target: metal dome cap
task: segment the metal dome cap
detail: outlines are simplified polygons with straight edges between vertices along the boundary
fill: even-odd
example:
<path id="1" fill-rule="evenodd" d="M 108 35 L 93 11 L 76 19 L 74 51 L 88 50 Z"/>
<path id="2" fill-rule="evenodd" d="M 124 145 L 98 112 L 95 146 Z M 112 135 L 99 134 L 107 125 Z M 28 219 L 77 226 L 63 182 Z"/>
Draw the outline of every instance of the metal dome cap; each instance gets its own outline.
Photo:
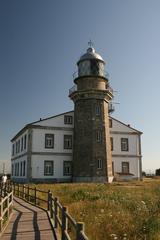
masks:
<path id="1" fill-rule="evenodd" d="M 105 63 L 105 62 L 101 56 L 97 53 L 96 52 L 94 48 L 93 47 L 89 47 L 86 52 L 86 53 L 82 55 L 77 63 L 78 65 L 79 63 L 80 62 L 85 60 L 89 60 L 93 59 L 98 60 L 104 63 Z"/>

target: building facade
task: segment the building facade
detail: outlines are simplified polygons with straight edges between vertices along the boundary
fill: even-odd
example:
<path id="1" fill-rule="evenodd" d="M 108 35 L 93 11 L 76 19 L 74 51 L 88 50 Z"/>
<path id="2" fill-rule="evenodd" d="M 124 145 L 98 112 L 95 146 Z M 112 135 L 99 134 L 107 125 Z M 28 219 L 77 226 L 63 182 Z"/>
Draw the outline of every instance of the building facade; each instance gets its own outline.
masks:
<path id="1" fill-rule="evenodd" d="M 12 173 L 12 180 L 19 182 L 108 182 L 112 182 L 113 179 L 120 180 L 141 179 L 142 175 L 141 146 L 141 132 L 131 127 L 110 116 L 111 108 L 111 101 L 113 97 L 113 90 L 110 88 L 108 79 L 105 73 L 105 63 L 101 56 L 95 52 L 94 47 L 89 47 L 84 55 L 83 54 L 77 63 L 78 69 L 78 75 L 74 80 L 75 86 L 69 91 L 69 97 L 74 101 L 74 111 L 65 113 L 31 123 L 18 132 L 12 140 L 12 155 L 11 159 Z"/>
<path id="2" fill-rule="evenodd" d="M 12 164 L 12 180 L 19 182 L 71 182 L 73 173 L 72 171 L 73 165 L 73 146 L 74 124 L 74 111 L 69 112 L 38 121 L 27 125 L 12 139 L 12 156 L 11 160 Z M 120 180 L 141 179 L 142 168 L 141 163 L 141 132 L 138 131 L 110 116 L 109 121 L 109 126 L 111 146 L 113 174 L 116 180 Z M 96 166 L 97 172 L 103 168 L 103 163 L 101 159 L 97 159 Z"/>

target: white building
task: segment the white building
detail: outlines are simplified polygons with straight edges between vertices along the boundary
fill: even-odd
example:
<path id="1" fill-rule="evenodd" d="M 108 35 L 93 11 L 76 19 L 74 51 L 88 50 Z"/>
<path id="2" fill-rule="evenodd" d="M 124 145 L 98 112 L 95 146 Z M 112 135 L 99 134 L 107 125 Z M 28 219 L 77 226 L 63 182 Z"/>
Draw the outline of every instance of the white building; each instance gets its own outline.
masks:
<path id="1" fill-rule="evenodd" d="M 62 114 L 34 122 L 25 126 L 12 140 L 12 156 L 11 160 L 12 164 L 12 180 L 20 182 L 68 182 L 72 181 L 72 156 L 73 140 L 74 118 L 74 111 L 63 113 Z M 125 124 L 114 118 L 110 117 L 109 121 L 111 141 L 113 168 L 114 175 L 117 180 L 122 179 L 140 179 L 142 171 L 141 160 L 141 139 L 140 141 L 141 132 Z M 101 168 L 101 163 L 100 162 L 96 169 Z"/>
<path id="2" fill-rule="evenodd" d="M 141 142 L 140 137 L 142 133 L 119 121 L 110 116 L 111 111 L 110 106 L 112 106 L 113 91 L 109 85 L 109 81 L 105 73 L 105 62 L 101 56 L 97 53 L 94 48 L 90 46 L 85 54 L 82 55 L 77 63 L 78 73 L 74 80 L 75 86 L 69 93 L 69 97 L 74 103 L 74 111 L 69 112 L 34 122 L 25 126 L 12 140 L 12 178 L 14 181 L 25 182 L 66 182 L 74 181 L 79 182 L 111 182 L 115 176 L 116 180 L 124 179 L 141 179 L 142 172 L 141 155 Z"/>

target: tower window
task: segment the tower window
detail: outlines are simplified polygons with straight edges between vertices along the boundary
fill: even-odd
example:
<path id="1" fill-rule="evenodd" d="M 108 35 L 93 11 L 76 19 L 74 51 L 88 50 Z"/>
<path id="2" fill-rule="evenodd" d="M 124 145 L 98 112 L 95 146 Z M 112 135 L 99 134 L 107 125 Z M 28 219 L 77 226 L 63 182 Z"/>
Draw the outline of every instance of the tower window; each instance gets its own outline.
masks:
<path id="1" fill-rule="evenodd" d="M 45 134 L 45 148 L 54 148 L 54 134 Z"/>
<path id="2" fill-rule="evenodd" d="M 100 130 L 96 131 L 96 142 L 97 142 L 101 143 L 102 141 L 102 132 L 103 131 Z"/>
<path id="3" fill-rule="evenodd" d="M 70 176 L 71 174 L 72 169 L 71 168 L 71 161 L 64 161 L 63 164 L 63 175 L 66 176 Z"/>
<path id="4" fill-rule="evenodd" d="M 112 119 L 109 119 L 109 128 L 112 128 Z"/>
<path id="5" fill-rule="evenodd" d="M 98 169 L 102 169 L 103 165 L 102 159 L 98 159 L 97 162 L 97 167 Z"/>
<path id="6" fill-rule="evenodd" d="M 111 149 L 112 152 L 113 150 L 113 137 L 110 137 Z"/>
<path id="7" fill-rule="evenodd" d="M 72 135 L 64 135 L 64 149 L 72 149 Z"/>
<path id="8" fill-rule="evenodd" d="M 52 161 L 44 161 L 44 175 L 47 176 L 52 176 L 54 171 L 54 162 Z"/>
<path id="9" fill-rule="evenodd" d="M 95 107 L 95 115 L 98 116 L 101 114 L 101 106 L 98 104 L 96 104 Z"/>
<path id="10" fill-rule="evenodd" d="M 72 124 L 73 122 L 73 117 L 69 115 L 65 115 L 64 118 L 64 124 Z"/>
<path id="11" fill-rule="evenodd" d="M 129 162 L 122 162 L 122 173 L 128 174 L 129 172 Z"/>
<path id="12" fill-rule="evenodd" d="M 129 149 L 128 138 L 121 138 L 121 151 L 129 151 Z"/>

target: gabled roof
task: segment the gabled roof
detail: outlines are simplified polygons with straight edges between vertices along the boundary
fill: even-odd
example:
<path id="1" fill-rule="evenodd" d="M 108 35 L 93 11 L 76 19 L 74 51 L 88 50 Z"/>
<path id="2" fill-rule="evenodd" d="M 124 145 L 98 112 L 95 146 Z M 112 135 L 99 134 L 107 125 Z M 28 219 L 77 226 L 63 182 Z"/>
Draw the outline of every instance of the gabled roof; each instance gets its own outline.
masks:
<path id="1" fill-rule="evenodd" d="M 40 120 L 32 122 L 26 125 L 11 139 L 11 143 L 13 141 L 24 132 L 28 129 L 32 127 L 35 123 L 40 123 L 40 122 L 55 118 L 61 116 L 65 114 L 73 113 L 74 112 L 73 110 L 71 111 L 66 112 L 56 115 L 46 118 L 42 119 L 40 117 Z M 122 124 L 127 127 L 135 131 L 139 134 L 142 134 L 142 132 L 137 130 L 122 122 L 110 116 L 110 118 L 120 123 L 121 124 Z"/>
<path id="2" fill-rule="evenodd" d="M 131 127 L 130 124 L 125 124 L 125 123 L 120 121 L 117 119 L 110 116 L 109 117 L 114 120 L 127 127 L 130 128 L 130 129 L 135 131 L 139 134 L 143 134 L 144 133 L 136 129 Z"/>
<path id="3" fill-rule="evenodd" d="M 42 119 L 40 117 L 40 120 L 32 122 L 24 126 L 11 140 L 11 143 L 13 141 L 24 132 L 28 129 L 32 127 L 35 123 L 37 123 L 51 119 L 58 117 L 62 115 L 74 112 L 73 110 L 71 111 L 66 112 L 56 115 L 46 118 Z"/>

